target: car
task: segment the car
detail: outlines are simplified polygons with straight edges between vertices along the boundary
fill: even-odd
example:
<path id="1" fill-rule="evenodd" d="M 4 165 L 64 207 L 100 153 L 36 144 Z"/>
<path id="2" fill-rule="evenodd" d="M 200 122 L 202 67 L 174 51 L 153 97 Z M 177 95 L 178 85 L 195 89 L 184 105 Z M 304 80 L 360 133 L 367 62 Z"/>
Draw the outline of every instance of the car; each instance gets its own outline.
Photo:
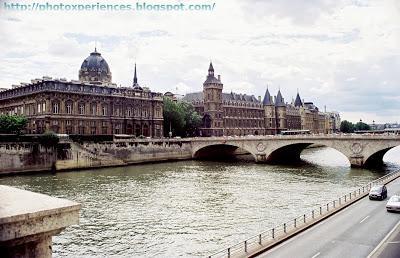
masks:
<path id="1" fill-rule="evenodd" d="M 400 211 L 400 196 L 398 195 L 393 195 L 389 200 L 386 205 L 386 208 L 388 212 L 395 211 Z"/>
<path id="2" fill-rule="evenodd" d="M 383 200 L 386 198 L 387 198 L 387 190 L 385 185 L 376 185 L 371 188 L 369 194 L 369 198 L 370 200 L 374 199 Z"/>

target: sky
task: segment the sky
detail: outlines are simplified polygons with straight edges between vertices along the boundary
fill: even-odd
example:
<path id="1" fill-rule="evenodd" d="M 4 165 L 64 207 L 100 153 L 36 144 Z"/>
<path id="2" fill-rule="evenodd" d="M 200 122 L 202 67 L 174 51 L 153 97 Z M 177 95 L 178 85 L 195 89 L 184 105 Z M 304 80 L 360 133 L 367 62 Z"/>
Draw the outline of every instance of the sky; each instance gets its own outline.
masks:
<path id="1" fill-rule="evenodd" d="M 232 92 L 263 96 L 267 87 L 274 96 L 280 89 L 287 102 L 291 102 L 298 90 L 302 99 L 313 102 L 322 110 L 326 109 L 340 112 L 342 118 L 355 122 L 361 120 L 368 123 L 400 122 L 400 1 L 392 0 L 363 1 L 359 0 L 255 0 L 138 1 L 150 4 L 214 4 L 213 11 L 13 11 L 4 9 L 4 4 L 9 4 L 17 1 L 0 0 L 0 88 L 9 88 L 14 84 L 45 76 L 76 80 L 81 63 L 93 51 L 95 46 L 109 64 L 114 82 L 119 86 L 132 86 L 134 63 L 137 63 L 139 83 L 157 92 L 171 91 L 180 94 L 202 91 L 202 85 L 206 77 L 209 61 L 213 62 L 216 74 L 220 74 L 224 85 L 224 92 Z M 130 4 L 135 5 L 137 1 L 111 0 L 82 0 L 46 1 L 52 3 L 76 4 L 97 3 Z M 29 0 L 17 2 L 31 4 Z M 47 3 L 41 0 L 34 0 L 38 3 Z"/>

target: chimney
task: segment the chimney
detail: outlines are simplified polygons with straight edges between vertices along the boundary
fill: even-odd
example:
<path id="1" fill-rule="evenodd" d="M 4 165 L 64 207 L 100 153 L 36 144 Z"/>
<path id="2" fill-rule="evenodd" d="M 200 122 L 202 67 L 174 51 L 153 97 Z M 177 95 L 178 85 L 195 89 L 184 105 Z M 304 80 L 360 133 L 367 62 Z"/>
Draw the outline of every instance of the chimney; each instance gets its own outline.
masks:
<path id="1" fill-rule="evenodd" d="M 258 96 L 258 99 L 261 103 L 261 96 Z"/>
<path id="2" fill-rule="evenodd" d="M 221 77 L 222 76 L 218 75 L 218 80 L 221 81 Z"/>

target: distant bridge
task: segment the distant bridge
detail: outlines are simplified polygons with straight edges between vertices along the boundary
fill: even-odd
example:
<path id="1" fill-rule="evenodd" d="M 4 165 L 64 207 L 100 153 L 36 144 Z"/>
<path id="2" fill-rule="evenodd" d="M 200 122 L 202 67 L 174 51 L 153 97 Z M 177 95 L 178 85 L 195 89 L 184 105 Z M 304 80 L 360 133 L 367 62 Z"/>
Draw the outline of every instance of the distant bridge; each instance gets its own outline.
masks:
<path id="1" fill-rule="evenodd" d="M 286 136 L 278 135 L 276 136 L 256 136 L 234 137 L 217 137 L 199 138 L 181 139 L 184 141 L 191 141 L 192 157 L 199 159 L 209 157 L 218 157 L 224 155 L 233 155 L 236 150 L 240 148 L 250 153 L 254 158 L 256 162 L 284 163 L 296 161 L 300 160 L 300 155 L 303 150 L 313 144 L 323 145 L 335 149 L 345 155 L 348 159 L 352 167 L 374 166 L 383 164 L 383 157 L 388 150 L 400 145 L 400 135 L 304 135 Z"/>

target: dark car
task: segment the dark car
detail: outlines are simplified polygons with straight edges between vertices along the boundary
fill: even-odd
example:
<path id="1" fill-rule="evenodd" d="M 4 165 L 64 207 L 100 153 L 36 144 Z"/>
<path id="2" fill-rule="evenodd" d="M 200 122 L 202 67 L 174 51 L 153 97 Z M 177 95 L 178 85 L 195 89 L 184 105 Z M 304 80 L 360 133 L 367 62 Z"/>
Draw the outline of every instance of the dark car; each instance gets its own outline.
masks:
<path id="1" fill-rule="evenodd" d="M 383 200 L 386 198 L 387 198 L 387 190 L 385 185 L 377 185 L 372 187 L 369 193 L 369 198 L 370 200 L 374 199 Z"/>

